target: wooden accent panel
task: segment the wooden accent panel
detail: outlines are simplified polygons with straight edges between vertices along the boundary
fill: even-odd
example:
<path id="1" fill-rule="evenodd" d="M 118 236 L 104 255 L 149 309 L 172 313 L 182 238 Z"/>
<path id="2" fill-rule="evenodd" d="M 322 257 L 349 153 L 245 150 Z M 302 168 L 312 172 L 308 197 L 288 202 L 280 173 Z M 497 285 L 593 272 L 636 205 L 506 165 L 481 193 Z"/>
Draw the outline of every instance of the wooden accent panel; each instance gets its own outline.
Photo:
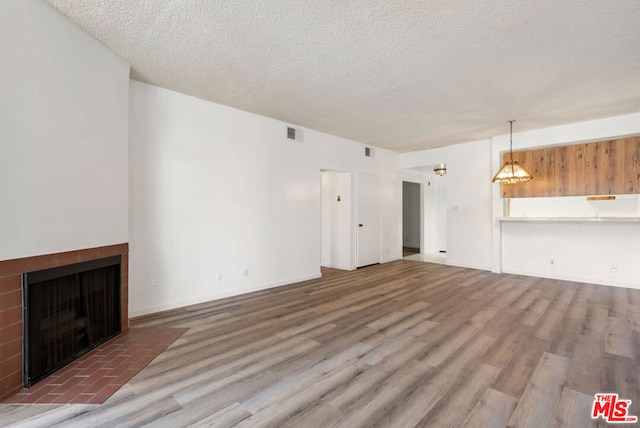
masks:
<path id="1" fill-rule="evenodd" d="M 503 184 L 502 193 L 503 198 L 558 196 L 606 195 L 617 194 L 640 194 L 640 137 L 621 139 L 557 147 L 550 147 L 513 152 L 514 160 L 520 162 L 534 177 L 532 181 L 519 184 Z M 509 158 L 508 152 L 503 155 L 504 162 Z"/>

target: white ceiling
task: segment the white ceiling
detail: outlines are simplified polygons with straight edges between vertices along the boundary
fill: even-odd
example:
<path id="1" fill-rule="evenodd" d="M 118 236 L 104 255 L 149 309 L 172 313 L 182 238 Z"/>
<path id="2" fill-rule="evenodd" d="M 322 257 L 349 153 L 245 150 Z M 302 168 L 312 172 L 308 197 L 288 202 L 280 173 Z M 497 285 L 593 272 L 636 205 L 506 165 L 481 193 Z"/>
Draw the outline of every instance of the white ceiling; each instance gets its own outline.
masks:
<path id="1" fill-rule="evenodd" d="M 508 132 L 508 119 L 516 118 L 515 132 L 640 111 L 640 0 L 283 0 L 221 0 L 199 1 L 175 0 L 47 0 L 131 65 L 134 79 L 291 123 L 392 150 L 408 151 L 482 139 Z"/>

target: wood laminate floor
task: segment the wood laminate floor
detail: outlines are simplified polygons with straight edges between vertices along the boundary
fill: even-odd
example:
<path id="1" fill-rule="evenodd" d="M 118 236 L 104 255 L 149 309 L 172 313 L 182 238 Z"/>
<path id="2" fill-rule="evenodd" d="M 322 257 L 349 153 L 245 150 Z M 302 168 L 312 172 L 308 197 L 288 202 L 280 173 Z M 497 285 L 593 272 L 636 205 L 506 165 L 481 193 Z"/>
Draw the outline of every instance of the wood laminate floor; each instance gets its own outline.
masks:
<path id="1" fill-rule="evenodd" d="M 238 426 L 343 427 L 378 426 L 401 427 L 421 426 L 440 427 L 573 427 L 608 426 L 589 417 L 595 392 L 617 392 L 621 398 L 632 400 L 631 414 L 640 415 L 640 291 L 488 272 L 405 260 L 350 272 L 323 269 L 323 278 L 186 308 L 134 321 L 135 326 L 188 327 L 189 331 L 101 406 L 73 405 L 57 406 L 1 405 L 0 416 L 3 425 L 84 427 L 157 426 Z"/>

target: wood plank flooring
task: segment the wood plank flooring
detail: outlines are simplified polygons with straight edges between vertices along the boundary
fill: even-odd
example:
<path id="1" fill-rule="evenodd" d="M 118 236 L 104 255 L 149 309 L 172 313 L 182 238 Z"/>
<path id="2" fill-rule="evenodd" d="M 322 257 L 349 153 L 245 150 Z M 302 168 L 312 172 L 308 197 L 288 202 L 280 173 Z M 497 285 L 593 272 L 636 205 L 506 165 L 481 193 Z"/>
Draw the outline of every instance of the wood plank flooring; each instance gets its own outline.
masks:
<path id="1" fill-rule="evenodd" d="M 445 427 L 573 427 L 606 426 L 603 421 L 590 419 L 591 403 L 596 392 L 617 392 L 621 398 L 632 400 L 631 414 L 640 415 L 640 290 L 591 285 L 489 272 L 404 260 L 350 272 L 325 269 L 322 278 L 204 304 L 134 320 L 133 327 L 186 327 L 190 330 L 100 406 L 75 405 L 43 406 L 0 405 L 0 425 L 28 427 L 147 426 L 155 427 L 212 426 L 266 427 L 270 426 L 307 427 L 422 426 Z"/>

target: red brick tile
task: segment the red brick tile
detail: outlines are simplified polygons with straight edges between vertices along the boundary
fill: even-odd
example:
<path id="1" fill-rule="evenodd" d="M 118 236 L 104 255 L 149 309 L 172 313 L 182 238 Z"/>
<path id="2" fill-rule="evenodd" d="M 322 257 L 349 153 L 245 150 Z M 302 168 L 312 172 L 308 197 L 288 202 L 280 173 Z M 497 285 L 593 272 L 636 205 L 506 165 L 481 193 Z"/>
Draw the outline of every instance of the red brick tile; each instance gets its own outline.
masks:
<path id="1" fill-rule="evenodd" d="M 22 290 L 16 290 L 11 292 L 5 293 L 0 296 L 0 311 L 10 309 L 16 307 L 22 307 Z"/>
<path id="2" fill-rule="evenodd" d="M 22 373 L 22 358 L 21 354 L 7 359 L 0 366 L 0 378 L 6 377 L 13 374 L 17 372 Z"/>
<path id="3" fill-rule="evenodd" d="M 57 254 L 47 254 L 49 255 L 44 255 L 21 258 L 4 261 L 0 262 L 0 276 L 14 275 L 43 269 L 56 266 L 56 262 Z"/>
<path id="4" fill-rule="evenodd" d="M 94 376 L 97 376 L 101 378 L 106 377 L 112 377 L 114 376 L 113 371 L 114 370 L 108 369 L 103 368 L 95 372 Z"/>
<path id="5" fill-rule="evenodd" d="M 111 372 L 118 366 L 118 362 L 114 359 L 107 361 L 103 364 L 102 370 L 107 370 L 110 372 Z"/>
<path id="6" fill-rule="evenodd" d="M 128 254 L 128 243 L 122 243 L 118 244 L 114 244 L 113 246 L 114 250 L 115 251 L 120 254 Z"/>
<path id="7" fill-rule="evenodd" d="M 0 261 L 0 277 L 10 275 L 20 274 L 28 270 L 29 263 L 28 258 L 21 258 L 17 259 L 13 259 L 4 261 Z"/>
<path id="8" fill-rule="evenodd" d="M 57 254 L 47 254 L 49 255 L 44 255 L 32 257 L 28 257 L 28 268 L 27 272 L 35 271 L 50 268 L 56 266 L 56 262 Z"/>
<path id="9" fill-rule="evenodd" d="M 102 247 L 98 248 L 99 256 L 101 258 L 116 255 L 116 250 L 115 246 L 109 246 L 105 247 Z"/>
<path id="10" fill-rule="evenodd" d="M 31 394 L 32 399 L 37 400 L 54 391 L 58 388 L 57 386 L 37 384 L 37 385 L 33 386 L 27 390 Z"/>
<path id="11" fill-rule="evenodd" d="M 0 343 L 0 361 L 3 362 L 8 359 L 17 355 L 20 355 L 20 358 L 22 358 L 22 341 L 21 337 L 16 339 L 5 343 Z"/>
<path id="12" fill-rule="evenodd" d="M 139 373 L 139 370 L 133 369 L 127 369 L 124 371 L 116 378 L 110 383 L 113 385 L 123 385 L 126 383 L 138 373 Z"/>
<path id="13" fill-rule="evenodd" d="M 97 248 L 91 248 L 93 249 L 88 249 L 79 251 L 78 257 L 78 261 L 84 261 L 93 260 L 99 258 L 99 249 Z"/>
<path id="14" fill-rule="evenodd" d="M 138 373 L 140 368 L 144 366 L 166 348 L 166 345 L 158 346 L 158 341 L 167 342 L 166 338 L 177 338 L 188 329 L 135 329 L 109 342 L 102 345 L 93 352 L 93 359 L 89 358 L 85 362 L 91 365 L 81 369 L 75 368 L 82 361 L 78 360 L 57 374 L 59 375 L 42 381 L 47 383 L 28 389 L 34 393 L 11 397 L 12 402 L 18 402 L 59 403 L 79 403 L 100 404 Z M 107 369 L 103 367 L 111 362 L 119 364 L 113 369 Z M 78 373 L 87 373 L 85 377 L 80 377 Z M 111 359 L 103 362 L 106 354 Z M 18 380 L 21 384 L 21 367 Z M 123 357 L 123 355 L 131 354 L 131 357 Z"/>
<path id="15" fill-rule="evenodd" d="M 0 295 L 6 293 L 18 290 L 21 290 L 21 275 L 12 275 L 10 276 L 0 277 Z"/>
<path id="16" fill-rule="evenodd" d="M 23 384 L 22 377 L 22 370 L 15 372 L 11 373 L 7 376 L 4 377 L 0 376 L 0 398 L 5 397 L 14 392 L 21 390 Z"/>
<path id="17" fill-rule="evenodd" d="M 88 373 L 87 372 L 86 377 L 78 378 L 78 384 L 81 385 L 88 386 L 92 385 L 97 382 L 100 378 L 93 373 Z"/>
<path id="18" fill-rule="evenodd" d="M 22 337 L 22 322 L 18 322 L 11 325 L 0 327 L 0 343 L 7 343 Z"/>
<path id="19" fill-rule="evenodd" d="M 4 326 L 13 324 L 22 321 L 22 315 L 23 309 L 21 305 L 20 306 L 16 306 L 10 309 L 0 310 L 0 326 Z"/>
<path id="20" fill-rule="evenodd" d="M 18 394 L 11 397 L 10 398 L 11 402 L 19 404 L 24 403 L 31 403 L 33 398 L 29 395 L 22 395 Z"/>
<path id="21" fill-rule="evenodd" d="M 84 392 L 87 393 L 97 393 L 103 389 L 105 387 L 111 383 L 112 379 L 113 378 L 107 377 L 99 377 L 96 382 L 86 388 Z"/>
<path id="22" fill-rule="evenodd" d="M 84 392 L 85 388 L 84 386 L 76 385 L 69 388 L 64 392 L 64 396 L 68 398 L 72 398 Z"/>
<path id="23" fill-rule="evenodd" d="M 66 394 L 61 394 L 54 398 L 50 401 L 50 404 L 66 404 L 71 403 L 72 398 L 76 396 L 74 394 L 73 397 L 69 397 L 68 398 Z"/>
<path id="24" fill-rule="evenodd" d="M 62 395 L 59 394 L 47 394 L 35 400 L 35 404 L 48 404 L 52 402 L 56 399 Z"/>
<path id="25" fill-rule="evenodd" d="M 63 371 L 64 372 L 57 372 L 62 374 L 56 377 L 54 381 L 52 381 L 52 383 L 54 382 L 61 385 L 64 384 L 73 379 L 81 372 L 81 371 L 82 370 L 74 368 L 72 364 L 71 366 L 67 366 Z"/>
<path id="26" fill-rule="evenodd" d="M 79 251 L 70 251 L 56 254 L 56 266 L 63 266 L 76 263 L 79 261 Z"/>
<path id="27" fill-rule="evenodd" d="M 85 403 L 88 404 L 101 404 L 105 401 L 112 395 L 119 390 L 120 386 L 114 386 L 110 385 L 105 387 L 100 391 L 90 400 Z"/>
<path id="28" fill-rule="evenodd" d="M 76 369 L 84 370 L 92 365 L 93 364 L 85 359 L 81 358 L 74 362 L 73 368 Z"/>
<path id="29" fill-rule="evenodd" d="M 79 394 L 70 402 L 77 404 L 85 404 L 92 399 L 93 399 L 94 395 L 95 394 Z"/>

